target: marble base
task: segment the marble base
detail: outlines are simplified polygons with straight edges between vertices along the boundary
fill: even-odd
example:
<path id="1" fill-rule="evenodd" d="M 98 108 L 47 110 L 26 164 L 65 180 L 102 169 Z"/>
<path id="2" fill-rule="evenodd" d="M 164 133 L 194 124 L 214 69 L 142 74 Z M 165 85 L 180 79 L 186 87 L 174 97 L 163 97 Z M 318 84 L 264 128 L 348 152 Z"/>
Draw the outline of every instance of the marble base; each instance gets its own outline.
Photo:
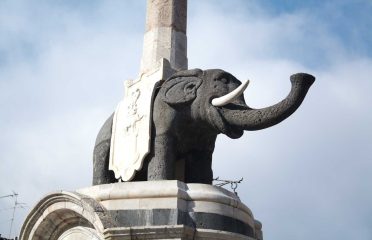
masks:
<path id="1" fill-rule="evenodd" d="M 170 181 L 129 182 L 99 185 L 78 190 L 74 192 L 62 191 L 50 194 L 45 197 L 35 206 L 27 217 L 21 230 L 20 239 L 52 239 L 60 240 L 83 239 L 168 239 L 235 239 L 262 240 L 261 224 L 255 220 L 249 208 L 243 204 L 235 194 L 219 187 L 203 184 L 187 184 L 176 180 Z"/>

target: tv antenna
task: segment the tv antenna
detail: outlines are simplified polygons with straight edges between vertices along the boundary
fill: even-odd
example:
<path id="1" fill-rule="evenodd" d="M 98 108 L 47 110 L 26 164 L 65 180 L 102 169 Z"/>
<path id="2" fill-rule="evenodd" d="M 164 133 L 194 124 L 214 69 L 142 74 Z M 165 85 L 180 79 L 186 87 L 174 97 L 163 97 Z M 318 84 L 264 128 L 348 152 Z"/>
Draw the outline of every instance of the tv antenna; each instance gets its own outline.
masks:
<path id="1" fill-rule="evenodd" d="M 7 237 L 11 238 L 12 229 L 14 221 L 15 216 L 15 212 L 16 208 L 21 208 L 26 209 L 23 207 L 26 207 L 26 203 L 24 203 L 18 202 L 18 196 L 19 194 L 13 191 L 12 190 L 12 194 L 7 195 L 3 196 L 0 196 L 0 200 L 1 198 L 5 198 L 12 197 L 14 200 L 14 206 L 10 209 L 13 209 L 11 221 L 10 225 L 9 236 Z"/>

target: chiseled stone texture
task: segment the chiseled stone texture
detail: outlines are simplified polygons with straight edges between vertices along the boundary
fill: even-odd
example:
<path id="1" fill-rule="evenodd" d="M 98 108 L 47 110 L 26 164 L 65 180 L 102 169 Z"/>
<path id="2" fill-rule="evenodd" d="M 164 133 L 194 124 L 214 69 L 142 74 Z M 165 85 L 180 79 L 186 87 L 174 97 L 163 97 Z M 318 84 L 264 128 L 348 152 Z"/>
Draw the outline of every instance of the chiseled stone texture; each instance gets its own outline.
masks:
<path id="1" fill-rule="evenodd" d="M 161 58 L 165 58 L 169 61 L 172 68 L 178 70 L 183 70 L 187 69 L 188 65 L 187 52 L 187 36 L 183 33 L 175 30 L 169 27 L 160 27 L 145 33 L 144 38 L 144 42 L 143 53 L 141 61 L 141 73 L 146 73 L 158 66 L 158 63 Z"/>
<path id="2" fill-rule="evenodd" d="M 255 220 L 249 208 L 243 204 L 236 195 L 222 188 L 204 184 L 187 184 L 175 180 L 165 181 L 128 182 L 93 186 L 72 192 L 63 191 L 51 194 L 43 198 L 35 207 L 27 217 L 20 234 L 20 239 L 31 240 L 38 239 L 66 240 L 75 239 L 188 239 L 231 239 L 262 240 L 261 224 Z"/>
<path id="3" fill-rule="evenodd" d="M 186 33 L 187 21 L 187 0 L 148 0 L 147 3 L 146 29 L 146 32 L 159 27 L 173 27 L 177 31 L 181 32 Z"/>
<path id="4" fill-rule="evenodd" d="M 183 70 L 187 69 L 188 62 L 187 57 L 187 38 L 186 34 L 187 16 L 187 0 L 147 0 L 146 32 L 144 37 L 143 52 L 141 63 L 141 73 L 145 73 L 155 68 L 158 61 L 162 58 L 167 59 L 170 63 L 172 68 L 178 70 Z"/>

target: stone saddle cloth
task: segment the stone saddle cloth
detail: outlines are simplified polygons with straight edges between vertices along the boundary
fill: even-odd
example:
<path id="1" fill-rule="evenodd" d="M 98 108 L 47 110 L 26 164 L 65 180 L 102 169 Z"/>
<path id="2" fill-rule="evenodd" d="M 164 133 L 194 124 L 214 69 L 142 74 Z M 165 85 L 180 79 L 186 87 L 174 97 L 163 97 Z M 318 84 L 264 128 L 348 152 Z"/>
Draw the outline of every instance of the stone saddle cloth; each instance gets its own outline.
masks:
<path id="1" fill-rule="evenodd" d="M 157 69 L 150 73 L 144 74 L 135 80 L 129 80 L 124 82 L 124 99 L 119 103 L 114 115 L 112 133 L 110 152 L 109 169 L 114 171 L 116 178 L 125 181 L 130 181 L 134 176 L 135 172 L 142 168 L 144 158 L 150 152 L 151 124 L 151 103 L 156 84 L 165 78 L 165 67 L 162 62 Z"/>

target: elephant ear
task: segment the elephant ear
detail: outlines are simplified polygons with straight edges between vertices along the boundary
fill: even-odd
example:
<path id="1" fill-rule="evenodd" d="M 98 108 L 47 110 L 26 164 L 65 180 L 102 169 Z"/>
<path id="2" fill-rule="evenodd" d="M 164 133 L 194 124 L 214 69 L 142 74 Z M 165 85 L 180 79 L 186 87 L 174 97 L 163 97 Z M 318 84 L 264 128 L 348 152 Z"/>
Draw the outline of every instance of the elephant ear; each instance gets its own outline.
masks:
<path id="1" fill-rule="evenodd" d="M 179 77 L 170 79 L 163 84 L 159 93 L 163 101 L 172 106 L 175 106 L 185 104 L 191 102 L 196 98 L 197 94 L 197 90 L 203 81 L 200 78 L 192 76 L 194 77 Z"/>

